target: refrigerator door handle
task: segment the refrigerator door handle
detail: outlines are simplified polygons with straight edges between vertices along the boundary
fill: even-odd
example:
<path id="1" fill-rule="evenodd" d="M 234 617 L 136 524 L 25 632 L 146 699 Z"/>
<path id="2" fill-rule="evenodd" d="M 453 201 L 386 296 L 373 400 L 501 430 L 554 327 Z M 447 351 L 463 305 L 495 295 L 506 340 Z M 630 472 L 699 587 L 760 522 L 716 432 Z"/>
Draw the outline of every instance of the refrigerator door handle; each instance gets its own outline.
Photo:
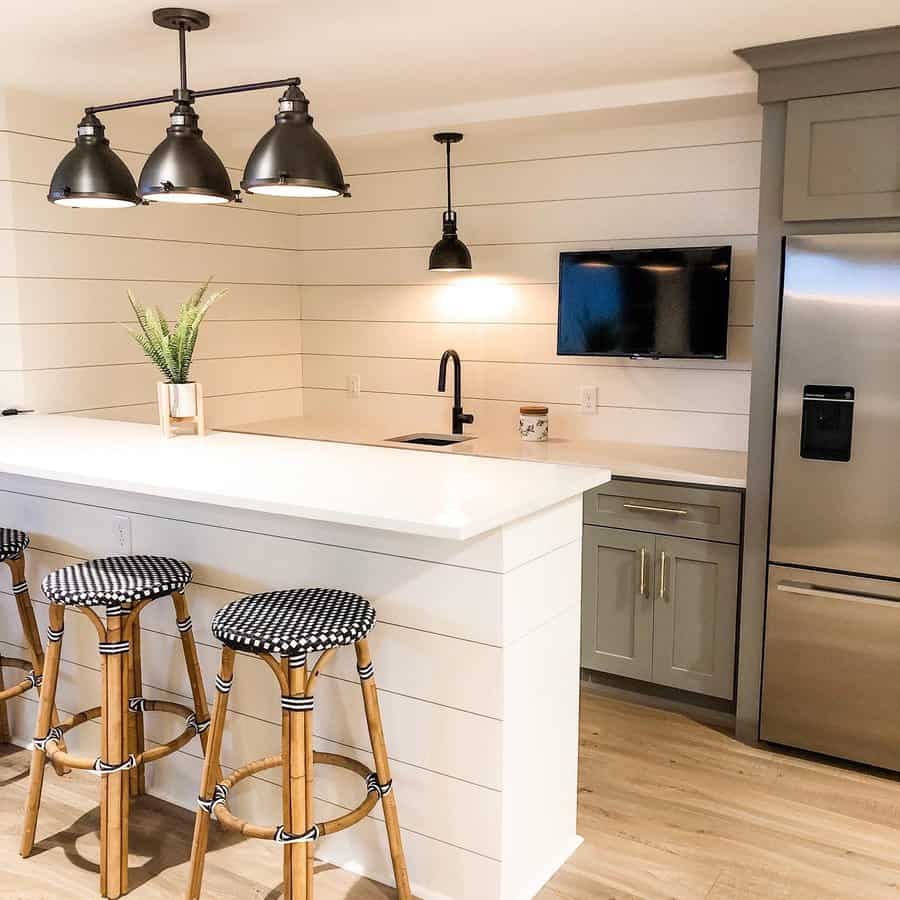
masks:
<path id="1" fill-rule="evenodd" d="M 811 584 L 785 581 L 777 583 L 776 590 L 780 592 L 814 597 L 869 603 L 893 606 L 898 606 L 898 600 L 893 598 L 829 589 L 818 588 Z"/>

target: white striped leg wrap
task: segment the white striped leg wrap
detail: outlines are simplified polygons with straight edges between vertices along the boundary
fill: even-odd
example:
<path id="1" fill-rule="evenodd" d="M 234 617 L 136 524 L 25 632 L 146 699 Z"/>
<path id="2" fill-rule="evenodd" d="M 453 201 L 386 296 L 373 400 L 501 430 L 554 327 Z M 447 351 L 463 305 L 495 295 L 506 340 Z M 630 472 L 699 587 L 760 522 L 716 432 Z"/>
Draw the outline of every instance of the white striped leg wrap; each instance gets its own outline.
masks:
<path id="1" fill-rule="evenodd" d="M 216 784 L 213 790 L 213 794 L 212 799 L 208 800 L 198 796 L 197 801 L 199 808 L 211 816 L 216 805 L 225 803 L 227 798 L 228 788 L 222 784 Z"/>
<path id="2" fill-rule="evenodd" d="M 99 776 L 103 776 L 123 771 L 131 770 L 137 766 L 137 760 L 134 754 L 130 754 L 126 760 L 120 764 L 112 764 L 105 761 L 100 757 L 96 758 L 90 771 Z"/>
<path id="3" fill-rule="evenodd" d="M 128 700 L 128 709 L 132 712 L 142 712 L 146 710 L 146 699 L 142 697 L 133 697 Z"/>
<path id="4" fill-rule="evenodd" d="M 111 642 L 100 642 L 98 645 L 99 652 L 103 655 L 116 655 L 128 653 L 131 644 L 127 641 Z"/>
<path id="5" fill-rule="evenodd" d="M 378 792 L 382 798 L 392 790 L 392 780 L 383 785 L 379 784 L 377 774 L 373 772 L 368 775 L 366 779 L 367 792 Z"/>
<path id="6" fill-rule="evenodd" d="M 192 628 L 192 621 L 190 615 L 183 620 L 176 620 L 176 627 L 180 633 L 184 633 L 190 631 Z"/>
<path id="7" fill-rule="evenodd" d="M 320 826 L 314 824 L 312 828 L 302 834 L 297 835 L 286 831 L 283 826 L 277 826 L 273 839 L 276 843 L 287 844 L 315 842 L 320 836 Z"/>
<path id="8" fill-rule="evenodd" d="M 18 594 L 27 592 L 28 588 L 27 583 L 24 581 L 12 585 L 12 590 L 13 594 Z"/>
<path id="9" fill-rule="evenodd" d="M 281 705 L 283 709 L 289 712 L 309 712 L 313 710 L 314 706 L 314 697 L 305 695 L 297 696 L 281 696 Z"/>
<path id="10" fill-rule="evenodd" d="M 38 675 L 32 670 L 27 673 L 26 678 L 30 683 L 33 688 L 40 688 L 43 679 L 42 675 Z"/>
<path id="11" fill-rule="evenodd" d="M 107 618 L 114 617 L 119 617 L 123 615 L 123 607 L 119 604 L 109 604 L 106 608 L 106 614 Z"/>
<path id="12" fill-rule="evenodd" d="M 297 654 L 288 656 L 289 668 L 303 668 L 306 664 L 307 658 L 307 654 L 304 652 Z"/>
<path id="13" fill-rule="evenodd" d="M 227 680 L 222 679 L 220 675 L 217 674 L 215 681 L 215 686 L 218 691 L 226 694 L 230 692 L 233 682 L 233 677 Z"/>
<path id="14" fill-rule="evenodd" d="M 51 627 L 48 627 L 47 634 L 47 641 L 52 642 L 61 641 L 63 634 L 63 629 L 55 630 Z"/>
<path id="15" fill-rule="evenodd" d="M 198 736 L 207 731 L 210 726 L 210 719 L 202 721 L 198 721 L 195 713 L 191 713 L 186 718 L 186 726 L 193 729 Z"/>
<path id="16" fill-rule="evenodd" d="M 360 680 L 366 680 L 373 677 L 374 673 L 374 667 L 371 661 L 366 666 L 362 667 L 357 666 L 357 670 L 359 675 Z"/>
<path id="17" fill-rule="evenodd" d="M 42 738 L 35 737 L 32 742 L 32 747 L 46 754 L 46 746 L 48 742 L 61 740 L 63 733 L 58 727 L 52 727 L 46 736 Z"/>

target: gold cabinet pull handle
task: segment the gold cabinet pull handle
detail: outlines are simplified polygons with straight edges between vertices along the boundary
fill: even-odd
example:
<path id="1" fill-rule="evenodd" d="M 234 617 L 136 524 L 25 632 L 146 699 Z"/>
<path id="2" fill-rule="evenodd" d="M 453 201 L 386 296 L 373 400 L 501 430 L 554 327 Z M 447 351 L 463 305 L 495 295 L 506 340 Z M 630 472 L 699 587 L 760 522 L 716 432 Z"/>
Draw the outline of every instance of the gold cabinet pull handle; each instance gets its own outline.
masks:
<path id="1" fill-rule="evenodd" d="M 688 511 L 683 509 L 666 508 L 627 503 L 623 503 L 623 508 L 630 510 L 668 514 L 681 517 L 688 515 Z"/>
<path id="2" fill-rule="evenodd" d="M 640 583 L 639 590 L 641 598 L 647 598 L 646 585 L 646 548 L 641 547 L 640 552 Z"/>
<path id="3" fill-rule="evenodd" d="M 660 577 L 659 600 L 667 600 L 666 591 L 666 555 L 664 551 L 661 551 L 660 556 Z"/>

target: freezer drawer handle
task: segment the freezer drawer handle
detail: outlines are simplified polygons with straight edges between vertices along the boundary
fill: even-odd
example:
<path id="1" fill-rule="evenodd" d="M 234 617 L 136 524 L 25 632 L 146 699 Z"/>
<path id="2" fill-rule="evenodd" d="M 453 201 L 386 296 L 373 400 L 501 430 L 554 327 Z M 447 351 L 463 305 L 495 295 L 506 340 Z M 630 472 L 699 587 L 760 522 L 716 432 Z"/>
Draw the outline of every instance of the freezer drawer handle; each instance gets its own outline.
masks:
<path id="1" fill-rule="evenodd" d="M 894 598 L 818 588 L 812 585 L 792 582 L 780 582 L 776 588 L 779 592 L 831 599 L 848 600 L 852 601 L 885 604 L 896 606 L 900 603 L 900 597 Z"/>
<path id="2" fill-rule="evenodd" d="M 623 508 L 631 510 L 670 514 L 676 516 L 688 516 L 688 510 L 649 506 L 627 503 L 623 503 Z"/>

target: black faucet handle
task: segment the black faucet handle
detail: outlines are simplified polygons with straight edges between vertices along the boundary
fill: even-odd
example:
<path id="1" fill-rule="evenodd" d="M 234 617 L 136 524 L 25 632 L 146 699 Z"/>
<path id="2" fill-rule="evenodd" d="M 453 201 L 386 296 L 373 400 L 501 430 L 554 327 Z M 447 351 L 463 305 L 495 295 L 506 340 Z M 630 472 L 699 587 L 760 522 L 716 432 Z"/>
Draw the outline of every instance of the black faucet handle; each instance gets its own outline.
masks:
<path id="1" fill-rule="evenodd" d="M 461 423 L 466 424 L 472 424 L 474 421 L 474 415 L 470 413 L 461 413 L 458 418 Z"/>

